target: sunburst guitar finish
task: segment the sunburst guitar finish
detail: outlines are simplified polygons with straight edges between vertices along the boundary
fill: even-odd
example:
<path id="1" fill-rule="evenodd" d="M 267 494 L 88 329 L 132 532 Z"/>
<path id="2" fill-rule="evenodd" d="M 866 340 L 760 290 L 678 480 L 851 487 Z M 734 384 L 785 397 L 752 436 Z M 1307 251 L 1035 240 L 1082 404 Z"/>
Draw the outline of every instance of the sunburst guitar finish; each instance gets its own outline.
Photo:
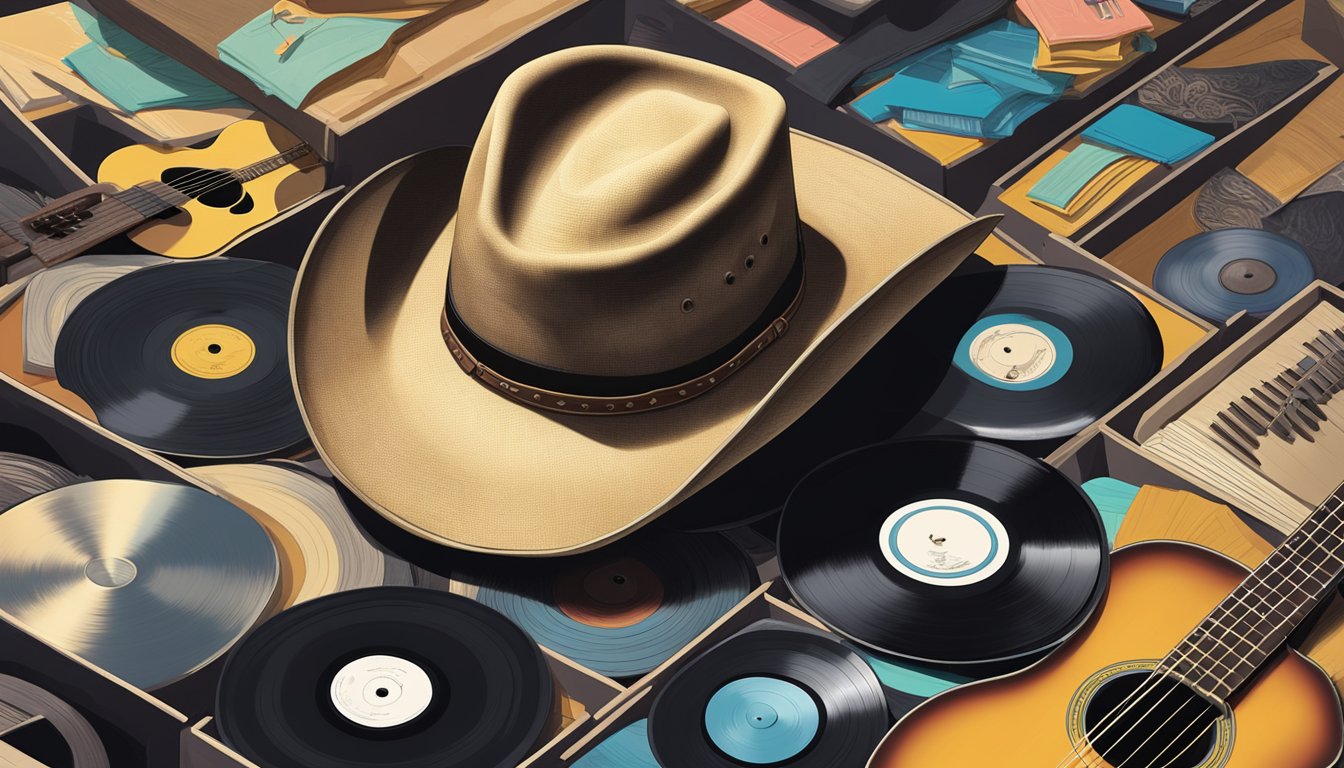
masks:
<path id="1" fill-rule="evenodd" d="M 280 212 L 321 192 L 325 185 L 325 168 L 312 153 L 243 182 L 229 177 L 230 172 L 247 168 L 302 144 L 298 138 L 276 125 L 247 119 L 227 127 L 208 147 L 198 149 L 135 145 L 118 150 L 107 157 L 99 168 L 97 181 L 111 183 L 125 189 L 149 181 L 161 181 L 185 191 L 192 199 L 170 216 L 149 221 L 129 233 L 130 238 L 147 251 L 175 258 L 196 258 L 218 252 L 246 232 L 274 218 Z"/>
<path id="2" fill-rule="evenodd" d="M 1155 704 L 1166 709 L 1139 725 L 1124 743 L 1108 747 L 1102 742 L 1122 738 L 1121 726 L 1106 735 L 1086 723 L 1114 707 L 1108 701 L 1125 700 L 1126 676 L 1133 686 L 1247 577 L 1241 565 L 1199 547 L 1166 542 L 1134 545 L 1115 552 L 1108 595 L 1095 617 L 1073 638 L 1041 662 L 1016 674 L 962 687 L 933 698 L 906 716 L 891 730 L 871 759 L 868 768 L 1291 768 L 1329 768 L 1334 765 L 1344 739 L 1339 697 L 1330 679 L 1315 664 L 1291 649 L 1279 652 L 1223 712 L 1193 695 L 1182 713 L 1176 704 L 1189 690 L 1181 687 L 1159 705 L 1157 692 L 1130 710 L 1132 718 Z M 1209 710 L 1204 721 L 1193 716 L 1201 705 Z M 1098 735 L 1096 749 L 1082 734 Z M 1182 733 L 1185 723 L 1197 724 Z"/>

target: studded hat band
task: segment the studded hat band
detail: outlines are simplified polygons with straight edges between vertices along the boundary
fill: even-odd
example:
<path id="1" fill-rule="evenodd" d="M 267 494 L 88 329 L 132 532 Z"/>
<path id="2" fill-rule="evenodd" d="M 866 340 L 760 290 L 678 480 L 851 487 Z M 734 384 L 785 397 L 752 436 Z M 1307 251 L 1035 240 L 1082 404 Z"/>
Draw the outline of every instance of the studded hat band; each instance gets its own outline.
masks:
<path id="1" fill-rule="evenodd" d="M 772 301 L 774 317 L 755 335 L 727 359 L 707 372 L 671 385 L 646 389 L 634 394 L 572 394 L 524 383 L 503 374 L 483 363 L 470 350 L 464 340 L 473 336 L 469 331 L 464 333 L 455 330 L 454 325 L 460 322 L 447 304 L 441 315 L 441 331 L 449 350 L 463 371 L 497 393 L 533 407 L 558 412 L 586 415 L 610 415 L 648 411 L 685 402 L 708 391 L 742 368 L 788 329 L 790 320 L 801 304 L 804 292 L 804 274 L 801 247 L 796 264 L 781 293 L 788 303 L 780 312 Z M 631 380 L 645 381 L 646 377 Z"/>

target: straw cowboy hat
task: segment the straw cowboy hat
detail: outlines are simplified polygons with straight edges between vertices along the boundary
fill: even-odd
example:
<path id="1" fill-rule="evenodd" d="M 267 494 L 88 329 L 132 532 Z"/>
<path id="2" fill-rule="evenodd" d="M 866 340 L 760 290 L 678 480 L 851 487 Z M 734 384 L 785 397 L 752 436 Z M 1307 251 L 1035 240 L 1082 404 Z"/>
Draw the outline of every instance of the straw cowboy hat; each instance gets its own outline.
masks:
<path id="1" fill-rule="evenodd" d="M 706 63 L 628 46 L 594 46 L 553 53 L 521 67 L 503 83 L 474 147 L 436 149 L 396 161 L 354 189 L 326 219 L 306 255 L 295 291 L 290 330 L 292 372 L 301 407 L 319 452 L 337 477 L 376 512 L 424 539 L 462 549 L 512 555 L 549 555 L 593 549 L 647 523 L 703 487 L 795 421 L 992 231 L 995 219 L 973 220 L 954 205 L 862 155 L 788 129 L 783 99 L 762 82 Z"/>

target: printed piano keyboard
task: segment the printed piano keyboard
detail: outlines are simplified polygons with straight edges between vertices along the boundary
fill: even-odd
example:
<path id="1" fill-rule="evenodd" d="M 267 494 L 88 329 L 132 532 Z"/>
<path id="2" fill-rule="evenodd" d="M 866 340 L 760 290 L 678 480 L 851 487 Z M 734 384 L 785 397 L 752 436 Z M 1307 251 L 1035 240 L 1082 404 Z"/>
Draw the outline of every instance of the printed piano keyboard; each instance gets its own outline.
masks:
<path id="1" fill-rule="evenodd" d="M 1338 457 L 1344 456 L 1344 328 L 1344 310 L 1322 302 L 1244 363 L 1190 408 L 1143 443 L 1145 449 L 1162 456 L 1225 493 L 1226 499 L 1284 532 L 1292 530 L 1332 491 L 1338 476 Z"/>

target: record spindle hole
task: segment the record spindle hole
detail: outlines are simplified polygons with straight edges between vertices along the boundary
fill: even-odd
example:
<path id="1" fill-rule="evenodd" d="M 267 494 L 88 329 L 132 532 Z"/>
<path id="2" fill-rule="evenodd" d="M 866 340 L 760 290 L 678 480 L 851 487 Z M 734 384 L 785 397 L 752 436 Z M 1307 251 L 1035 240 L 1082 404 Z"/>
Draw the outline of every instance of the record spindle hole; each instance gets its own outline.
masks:
<path id="1" fill-rule="evenodd" d="M 208 345 L 207 349 L 210 354 L 218 354 L 222 351 L 222 347 L 218 343 L 213 343 Z"/>
<path id="2" fill-rule="evenodd" d="M 85 566 L 85 575 L 90 581 L 99 586 L 110 589 L 118 589 L 126 586 L 132 582 L 138 574 L 138 570 L 134 563 L 121 557 L 102 557 L 91 559 Z"/>

